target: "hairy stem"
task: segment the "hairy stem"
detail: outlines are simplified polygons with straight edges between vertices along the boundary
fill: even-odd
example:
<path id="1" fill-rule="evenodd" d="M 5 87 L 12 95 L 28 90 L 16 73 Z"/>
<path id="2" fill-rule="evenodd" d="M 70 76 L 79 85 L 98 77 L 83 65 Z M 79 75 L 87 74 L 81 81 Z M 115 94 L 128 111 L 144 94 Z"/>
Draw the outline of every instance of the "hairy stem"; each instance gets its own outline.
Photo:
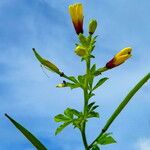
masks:
<path id="1" fill-rule="evenodd" d="M 150 73 L 149 73 L 141 79 L 135 86 L 127 95 L 121 103 L 114 112 L 108 120 L 105 125 L 101 132 L 95 140 L 90 144 L 89 148 L 91 148 L 94 143 L 105 133 L 116 118 L 125 107 L 131 99 L 142 86 L 150 79 Z"/>

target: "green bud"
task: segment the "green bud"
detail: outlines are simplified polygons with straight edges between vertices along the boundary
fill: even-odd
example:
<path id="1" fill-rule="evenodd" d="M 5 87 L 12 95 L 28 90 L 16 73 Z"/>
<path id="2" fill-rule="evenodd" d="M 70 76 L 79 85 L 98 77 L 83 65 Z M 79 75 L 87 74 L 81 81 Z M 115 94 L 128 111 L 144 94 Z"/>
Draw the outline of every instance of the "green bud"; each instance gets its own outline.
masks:
<path id="1" fill-rule="evenodd" d="M 91 20 L 89 24 L 89 34 L 92 35 L 95 31 L 97 27 L 97 21 L 95 20 Z"/>
<path id="2" fill-rule="evenodd" d="M 56 68 L 58 67 L 54 65 L 54 64 L 47 60 L 41 57 L 35 49 L 33 47 L 33 51 L 36 57 L 42 65 L 46 67 L 48 69 L 56 73 L 60 74 L 60 72 L 58 68 Z"/>
<path id="3" fill-rule="evenodd" d="M 78 45 L 75 49 L 75 53 L 79 56 L 83 57 L 87 55 L 87 49 L 86 51 L 85 47 L 79 45 L 79 47 Z"/>

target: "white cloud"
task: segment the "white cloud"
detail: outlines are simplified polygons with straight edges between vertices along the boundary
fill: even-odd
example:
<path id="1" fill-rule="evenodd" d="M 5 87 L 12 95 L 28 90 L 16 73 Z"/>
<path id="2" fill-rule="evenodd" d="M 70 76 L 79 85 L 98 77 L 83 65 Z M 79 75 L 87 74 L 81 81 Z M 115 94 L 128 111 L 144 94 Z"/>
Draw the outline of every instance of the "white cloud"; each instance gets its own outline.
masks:
<path id="1" fill-rule="evenodd" d="M 140 138 L 136 145 L 137 146 L 137 150 L 150 150 L 150 138 L 142 138 L 141 140 Z"/>

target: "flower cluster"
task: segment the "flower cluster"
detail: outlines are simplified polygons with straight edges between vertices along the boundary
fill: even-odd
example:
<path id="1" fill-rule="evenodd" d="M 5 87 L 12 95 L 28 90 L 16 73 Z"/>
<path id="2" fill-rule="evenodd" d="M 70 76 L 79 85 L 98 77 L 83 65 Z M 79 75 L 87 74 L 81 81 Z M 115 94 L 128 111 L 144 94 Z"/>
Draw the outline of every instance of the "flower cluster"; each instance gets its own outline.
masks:
<path id="1" fill-rule="evenodd" d="M 81 3 L 77 3 L 69 6 L 69 10 L 72 21 L 73 24 L 76 32 L 79 36 L 80 44 L 81 42 L 80 46 L 78 43 L 75 49 L 75 52 L 78 56 L 83 57 L 88 57 L 89 54 L 90 56 L 91 50 L 89 50 L 89 46 L 91 49 L 93 45 L 91 43 L 91 45 L 88 43 L 92 41 L 88 41 L 94 33 L 97 27 L 97 21 L 92 19 L 89 23 L 89 37 L 84 37 L 83 32 L 83 7 Z M 129 58 L 131 57 L 131 53 L 132 49 L 131 47 L 126 47 L 116 54 L 111 60 L 106 63 L 105 67 L 102 67 L 106 70 L 111 69 L 122 64 L 123 63 Z M 95 40 L 94 41 L 95 43 Z"/>

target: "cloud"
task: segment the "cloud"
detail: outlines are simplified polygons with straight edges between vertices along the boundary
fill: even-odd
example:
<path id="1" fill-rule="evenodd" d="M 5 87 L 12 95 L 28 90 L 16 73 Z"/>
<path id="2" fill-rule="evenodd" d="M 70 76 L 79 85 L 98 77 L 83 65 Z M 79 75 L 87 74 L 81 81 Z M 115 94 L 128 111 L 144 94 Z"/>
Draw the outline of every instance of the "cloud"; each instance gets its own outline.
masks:
<path id="1" fill-rule="evenodd" d="M 139 139 L 136 145 L 137 149 L 138 150 L 150 150 L 150 138 L 141 138 L 143 139 Z"/>

